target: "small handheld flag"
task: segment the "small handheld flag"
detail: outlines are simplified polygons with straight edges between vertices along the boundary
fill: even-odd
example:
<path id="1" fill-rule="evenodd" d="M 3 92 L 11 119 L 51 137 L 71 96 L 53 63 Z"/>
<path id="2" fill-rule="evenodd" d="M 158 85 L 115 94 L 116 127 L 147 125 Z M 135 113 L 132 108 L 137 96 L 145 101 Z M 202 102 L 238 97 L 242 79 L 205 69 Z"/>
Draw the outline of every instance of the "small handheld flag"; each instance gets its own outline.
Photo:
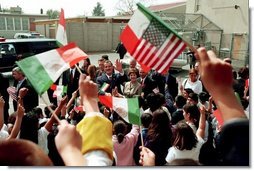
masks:
<path id="1" fill-rule="evenodd" d="M 57 49 L 52 50 L 29 57 L 15 63 L 19 66 L 35 89 L 39 95 L 43 94 L 59 77 L 63 72 L 80 61 L 85 59 L 87 58 L 87 54 L 86 54 L 79 48 L 74 44 L 76 43 L 71 43 L 67 45 Z"/>
<path id="2" fill-rule="evenodd" d="M 134 57 L 140 64 L 152 69 L 152 68 L 156 70 L 160 73 L 166 73 L 175 58 L 177 58 L 186 47 L 186 42 L 173 30 L 163 21 L 158 17 L 138 2 L 138 8 L 133 15 L 128 24 L 123 31 L 120 38 L 130 55 Z"/>

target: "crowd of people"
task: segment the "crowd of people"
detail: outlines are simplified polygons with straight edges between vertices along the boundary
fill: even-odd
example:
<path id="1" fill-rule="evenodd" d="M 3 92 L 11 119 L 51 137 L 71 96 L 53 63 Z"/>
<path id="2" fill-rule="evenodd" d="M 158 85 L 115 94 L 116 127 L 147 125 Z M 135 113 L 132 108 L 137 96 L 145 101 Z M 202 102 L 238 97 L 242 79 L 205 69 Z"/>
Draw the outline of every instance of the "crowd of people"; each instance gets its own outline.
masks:
<path id="1" fill-rule="evenodd" d="M 189 71 L 188 78 L 179 83 L 169 69 L 168 74 L 161 74 L 153 70 L 148 71 L 137 65 L 135 58 L 131 60 L 128 68 L 123 68 L 121 60 L 117 59 L 114 65 L 107 55 L 103 55 L 98 61 L 98 67 L 91 63 L 89 58 L 84 61 L 82 66 L 74 66 L 64 72 L 54 84 L 66 86 L 68 90 L 63 94 L 53 97 L 54 91 L 49 88 L 48 95 L 51 103 L 42 110 L 38 105 L 38 96 L 21 70 L 17 67 L 13 69 L 12 74 L 15 81 L 13 85 L 9 85 L 1 73 L 0 78 L 0 152 L 0 165 L 68 166 L 163 166 L 167 165 L 226 166 L 249 166 L 249 87 L 249 67 L 242 67 L 237 74 L 233 69 L 229 59 L 221 60 L 211 51 L 207 51 L 203 48 L 199 48 L 195 54 L 197 61 Z M 141 115 L 141 126 L 128 123 L 119 116 L 116 111 L 103 105 L 98 99 L 98 95 L 111 96 L 123 98 L 138 98 Z M 15 113 L 8 114 L 9 97 L 13 99 Z"/>

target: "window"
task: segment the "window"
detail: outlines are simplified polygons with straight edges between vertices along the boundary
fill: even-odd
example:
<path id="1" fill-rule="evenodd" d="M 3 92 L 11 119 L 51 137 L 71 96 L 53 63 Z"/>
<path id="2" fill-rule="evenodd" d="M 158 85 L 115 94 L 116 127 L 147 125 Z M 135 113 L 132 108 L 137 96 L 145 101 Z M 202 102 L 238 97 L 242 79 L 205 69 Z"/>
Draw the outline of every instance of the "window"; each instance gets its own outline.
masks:
<path id="1" fill-rule="evenodd" d="M 22 18 L 22 22 L 23 30 L 29 30 L 29 22 L 28 18 Z"/>
<path id="2" fill-rule="evenodd" d="M 8 17 L 6 18 L 7 22 L 7 29 L 10 30 L 14 30 L 13 22 L 13 18 Z"/>
<path id="3" fill-rule="evenodd" d="M 4 17 L 0 17 L 0 30 L 6 30 L 5 18 Z"/>
<path id="4" fill-rule="evenodd" d="M 21 30 L 21 25 L 20 18 L 14 18 L 15 28 L 15 30 Z"/>

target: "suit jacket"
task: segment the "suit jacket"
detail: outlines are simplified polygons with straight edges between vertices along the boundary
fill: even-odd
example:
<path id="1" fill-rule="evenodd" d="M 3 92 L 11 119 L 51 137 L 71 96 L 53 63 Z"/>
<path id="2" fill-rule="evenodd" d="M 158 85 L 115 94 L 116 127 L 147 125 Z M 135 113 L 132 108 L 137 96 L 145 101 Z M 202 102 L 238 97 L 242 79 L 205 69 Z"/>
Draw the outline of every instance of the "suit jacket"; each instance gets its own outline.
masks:
<path id="1" fill-rule="evenodd" d="M 131 82 L 129 81 L 125 83 L 123 91 L 123 95 L 129 98 L 131 97 L 140 96 L 142 91 L 142 88 L 140 83 L 138 82 L 133 83 L 135 84 L 131 84 Z"/>
<path id="2" fill-rule="evenodd" d="M 150 77 L 148 76 L 146 76 L 143 85 L 141 82 L 142 88 L 142 92 L 144 93 L 144 97 L 146 100 L 147 95 L 153 92 L 153 88 L 154 90 L 157 86 L 156 82 Z"/>
<path id="3" fill-rule="evenodd" d="M 21 84 L 17 90 L 17 95 L 18 97 L 19 90 L 22 88 L 27 88 L 28 90 L 28 91 L 24 98 L 23 99 L 23 103 L 25 110 L 26 113 L 32 110 L 33 108 L 38 106 L 39 104 L 39 100 L 38 95 L 34 88 L 32 86 L 28 81 L 26 78 Z M 14 109 L 16 112 L 17 108 L 17 102 L 15 101 L 13 101 Z"/>
<path id="4" fill-rule="evenodd" d="M 105 91 L 108 93 L 112 93 L 112 90 L 116 87 L 118 88 L 118 92 L 122 94 L 121 86 L 119 85 L 123 85 L 123 83 L 127 80 L 127 76 L 125 75 L 126 74 L 122 75 L 119 73 L 113 73 L 112 76 L 112 80 L 109 80 L 109 79 L 105 73 L 104 72 L 101 76 L 97 77 L 96 82 L 98 85 L 99 90 L 105 82 L 106 83 L 110 85 L 108 89 Z"/>
<path id="5" fill-rule="evenodd" d="M 78 70 L 76 68 L 74 71 L 74 75 L 72 80 L 70 74 L 70 69 L 69 69 L 64 72 L 63 73 L 62 81 L 62 85 L 67 86 L 67 95 L 69 100 L 72 96 L 72 93 L 78 89 L 79 87 L 79 80 L 80 74 Z"/>
<path id="6" fill-rule="evenodd" d="M 178 83 L 176 79 L 173 75 L 169 73 L 166 78 L 166 82 L 168 91 L 175 101 L 175 98 L 178 94 Z"/>

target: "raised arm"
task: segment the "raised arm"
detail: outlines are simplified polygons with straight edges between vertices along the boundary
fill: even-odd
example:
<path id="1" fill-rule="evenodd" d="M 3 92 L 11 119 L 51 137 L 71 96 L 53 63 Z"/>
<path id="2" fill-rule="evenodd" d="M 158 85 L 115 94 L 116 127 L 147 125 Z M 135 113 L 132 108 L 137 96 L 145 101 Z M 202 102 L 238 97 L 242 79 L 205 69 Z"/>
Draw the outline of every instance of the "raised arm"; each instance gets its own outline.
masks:
<path id="1" fill-rule="evenodd" d="M 21 124 L 25 111 L 24 107 L 19 104 L 18 106 L 16 118 L 13 128 L 8 138 L 6 139 L 16 138 L 20 130 Z"/>
<path id="2" fill-rule="evenodd" d="M 234 93 L 232 86 L 233 81 L 232 70 L 232 66 L 229 64 L 216 57 L 216 56 L 213 51 L 210 51 L 206 52 L 205 48 L 199 48 L 198 50 L 198 54 L 200 61 L 200 66 L 201 78 L 204 84 L 204 85 L 208 91 L 212 96 L 216 105 L 221 112 L 224 120 L 225 121 L 232 120 L 230 119 L 245 117 L 243 108 L 237 100 Z"/>
<path id="3" fill-rule="evenodd" d="M 60 124 L 59 126 L 58 124 L 58 129 L 59 131 L 56 137 L 55 136 L 55 141 L 57 149 L 63 160 L 66 166 L 84 166 L 86 165 L 85 160 L 81 152 L 82 142 L 82 138 L 73 125 L 69 124 L 68 123 L 66 120 L 62 120 Z"/>
<path id="4" fill-rule="evenodd" d="M 107 166 L 112 165 L 113 155 L 112 131 L 112 125 L 111 121 L 104 116 L 104 115 L 99 112 L 98 101 L 98 92 L 97 85 L 92 81 L 91 81 L 89 76 L 81 75 L 79 82 L 79 87 L 80 95 L 83 100 L 83 106 L 86 113 L 85 117 L 77 124 L 77 131 L 81 134 L 82 138 L 82 152 L 86 160 L 88 166 Z"/>
<path id="5" fill-rule="evenodd" d="M 48 120 L 44 126 L 47 131 L 50 132 L 52 129 L 53 123 L 57 122 L 56 121 L 55 117 L 52 115 L 51 116 L 49 120 Z M 57 116 L 58 116 L 64 106 L 67 102 L 67 96 L 63 97 L 65 98 L 62 98 L 60 103 L 56 109 L 54 110 L 56 111 L 54 111 Z"/>
<path id="6" fill-rule="evenodd" d="M 206 110 L 204 105 L 203 104 L 200 108 L 200 113 L 199 126 L 197 132 L 196 130 L 196 135 L 197 137 L 201 137 L 203 140 L 205 135 L 206 122 L 206 118 L 205 114 Z"/>

